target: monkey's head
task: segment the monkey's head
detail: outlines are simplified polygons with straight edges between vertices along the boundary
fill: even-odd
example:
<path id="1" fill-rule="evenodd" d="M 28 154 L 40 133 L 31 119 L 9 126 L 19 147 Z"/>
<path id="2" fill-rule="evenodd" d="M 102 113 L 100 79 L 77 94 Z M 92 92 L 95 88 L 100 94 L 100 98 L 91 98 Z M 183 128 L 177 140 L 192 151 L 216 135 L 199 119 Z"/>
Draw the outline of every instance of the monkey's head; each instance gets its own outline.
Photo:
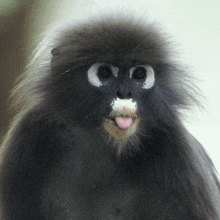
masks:
<path id="1" fill-rule="evenodd" d="M 65 119 L 69 124 L 76 124 L 88 130 L 99 133 L 121 150 L 126 147 L 135 148 L 141 143 L 141 139 L 150 134 L 152 129 L 160 128 L 164 125 L 172 126 L 174 119 L 177 115 L 177 108 L 181 106 L 185 106 L 190 97 L 190 93 L 186 92 L 185 79 L 181 73 L 170 60 L 170 51 L 166 42 L 157 30 L 150 25 L 138 25 L 130 21 L 123 21 L 107 21 L 92 23 L 65 31 L 56 40 L 56 45 L 52 51 L 52 58 L 49 70 L 47 76 L 47 82 L 45 96 L 47 101 L 50 105 L 49 109 L 61 118 Z"/>

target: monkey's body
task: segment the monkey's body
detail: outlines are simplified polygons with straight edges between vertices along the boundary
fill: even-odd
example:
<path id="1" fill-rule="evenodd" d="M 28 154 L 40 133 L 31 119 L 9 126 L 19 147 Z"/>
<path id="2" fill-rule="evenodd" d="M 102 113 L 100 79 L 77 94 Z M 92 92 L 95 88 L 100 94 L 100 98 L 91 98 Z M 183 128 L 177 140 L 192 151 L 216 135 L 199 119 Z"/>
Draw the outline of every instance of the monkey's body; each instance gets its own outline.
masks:
<path id="1" fill-rule="evenodd" d="M 176 107 L 185 105 L 187 100 L 191 97 L 184 89 L 177 91 L 179 77 L 166 59 L 166 55 L 159 37 L 149 27 L 144 30 L 131 24 L 125 23 L 119 24 L 110 22 L 86 27 L 72 31 L 68 30 L 60 39 L 52 52 L 53 56 L 52 62 L 48 61 L 45 67 L 39 68 L 37 72 L 38 76 L 44 71 L 43 77 L 34 82 L 32 88 L 39 99 L 35 104 L 25 106 L 15 121 L 4 143 L 2 156 L 1 171 L 1 220 L 28 220 L 32 219 L 63 220 L 83 220 L 87 219 L 98 220 L 156 220 L 192 220 L 220 220 L 220 213 L 218 209 L 220 203 L 219 184 L 211 162 L 202 147 L 185 129 L 181 123 L 177 114 Z M 17 93 L 26 89 L 27 80 L 18 89 Z"/>

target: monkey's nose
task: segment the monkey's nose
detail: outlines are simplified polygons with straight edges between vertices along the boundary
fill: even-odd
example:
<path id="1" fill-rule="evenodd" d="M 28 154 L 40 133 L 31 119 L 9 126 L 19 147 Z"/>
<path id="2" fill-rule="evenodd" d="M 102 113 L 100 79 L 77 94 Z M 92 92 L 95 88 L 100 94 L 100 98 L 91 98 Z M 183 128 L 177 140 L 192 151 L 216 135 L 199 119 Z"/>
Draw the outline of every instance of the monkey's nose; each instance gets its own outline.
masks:
<path id="1" fill-rule="evenodd" d="M 123 88 L 121 88 L 116 92 L 116 96 L 121 99 L 128 99 L 132 97 L 132 96 L 131 92 L 127 89 Z"/>

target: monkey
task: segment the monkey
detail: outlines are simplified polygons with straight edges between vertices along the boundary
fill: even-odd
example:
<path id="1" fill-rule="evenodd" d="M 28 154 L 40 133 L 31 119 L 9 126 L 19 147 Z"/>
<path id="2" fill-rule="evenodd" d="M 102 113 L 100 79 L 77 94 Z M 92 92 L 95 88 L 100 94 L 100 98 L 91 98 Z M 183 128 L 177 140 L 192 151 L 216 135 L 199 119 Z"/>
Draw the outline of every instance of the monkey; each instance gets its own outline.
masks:
<path id="1" fill-rule="evenodd" d="M 119 19 L 113 18 L 87 21 L 78 24 L 64 26 L 53 33 L 41 43 L 32 62 L 28 65 L 27 70 L 14 90 L 12 102 L 16 109 L 17 113 L 5 138 L 1 151 L 0 179 L 1 219 L 6 220 L 86 220 L 220 220 L 220 187 L 218 177 L 211 160 L 200 143 L 191 135 L 182 123 L 182 110 L 187 109 L 198 101 L 196 87 L 192 83 L 190 75 L 173 57 L 173 48 L 166 36 L 155 24 L 139 22 L 128 18 Z"/>

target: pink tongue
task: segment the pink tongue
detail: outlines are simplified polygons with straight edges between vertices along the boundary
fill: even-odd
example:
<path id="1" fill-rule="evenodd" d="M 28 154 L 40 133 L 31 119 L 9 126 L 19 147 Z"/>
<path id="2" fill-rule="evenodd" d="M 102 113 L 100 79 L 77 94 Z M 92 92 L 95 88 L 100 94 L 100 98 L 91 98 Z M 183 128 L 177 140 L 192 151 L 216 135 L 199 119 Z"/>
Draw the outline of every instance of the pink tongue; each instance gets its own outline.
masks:
<path id="1" fill-rule="evenodd" d="M 115 118 L 115 120 L 119 128 L 123 129 L 127 129 L 131 126 L 132 122 L 132 118 L 128 117 L 123 117 L 125 118 L 121 117 L 118 117 L 120 118 Z"/>

